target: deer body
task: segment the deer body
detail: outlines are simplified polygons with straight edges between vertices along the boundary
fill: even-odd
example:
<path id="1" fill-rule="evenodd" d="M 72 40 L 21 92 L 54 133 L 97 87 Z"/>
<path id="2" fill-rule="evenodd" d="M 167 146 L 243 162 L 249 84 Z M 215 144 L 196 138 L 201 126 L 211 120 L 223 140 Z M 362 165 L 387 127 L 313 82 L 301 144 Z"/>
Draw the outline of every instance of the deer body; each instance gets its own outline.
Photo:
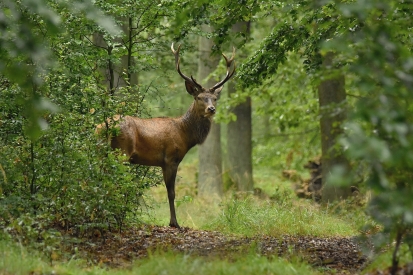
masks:
<path id="1" fill-rule="evenodd" d="M 192 76 L 190 78 L 181 73 L 179 66 L 179 51 L 180 47 L 175 51 L 172 44 L 171 48 L 175 56 L 176 67 L 178 72 L 185 81 L 185 85 L 188 93 L 193 96 L 194 101 L 185 114 L 177 118 L 171 118 L 167 117 L 146 119 L 128 116 L 122 117 L 118 116 L 113 120 L 119 120 L 119 125 L 120 133 L 116 136 L 111 137 L 111 148 L 118 148 L 129 157 L 129 161 L 133 164 L 138 164 L 150 166 L 157 166 L 162 168 L 163 176 L 167 190 L 170 209 L 170 226 L 179 228 L 176 216 L 174 203 L 175 195 L 175 182 L 178 166 L 188 151 L 196 145 L 204 142 L 210 130 L 212 118 L 215 113 L 215 107 L 217 99 L 224 83 L 231 78 L 235 71 L 235 64 L 232 72 L 229 71 L 234 57 L 234 52 L 231 59 L 224 57 L 227 63 L 227 73 L 226 78 L 209 89 L 203 88 Z M 98 133 L 107 125 L 104 123 L 97 126 Z"/>
<path id="2" fill-rule="evenodd" d="M 119 148 L 130 158 L 130 162 L 134 164 L 138 164 L 163 167 L 172 161 L 179 163 L 188 151 L 197 144 L 201 144 L 207 137 L 211 124 L 211 117 L 200 117 L 196 114 L 193 114 L 193 104 L 184 116 L 173 118 L 166 117 L 158 118 L 144 119 L 128 116 L 122 118 L 119 124 L 121 134 L 111 139 L 111 148 Z"/>

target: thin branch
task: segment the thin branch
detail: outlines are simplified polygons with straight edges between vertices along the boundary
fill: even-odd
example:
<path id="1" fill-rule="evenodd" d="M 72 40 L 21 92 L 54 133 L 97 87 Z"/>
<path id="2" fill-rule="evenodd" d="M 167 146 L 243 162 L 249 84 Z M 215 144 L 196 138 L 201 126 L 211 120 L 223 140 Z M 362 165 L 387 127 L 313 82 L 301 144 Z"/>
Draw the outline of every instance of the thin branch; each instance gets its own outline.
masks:
<path id="1" fill-rule="evenodd" d="M 136 25 L 136 29 L 138 29 L 140 22 L 143 16 L 152 6 L 152 4 L 149 4 L 145 9 L 144 7 L 143 11 L 138 18 L 137 21 Z"/>
<path id="2" fill-rule="evenodd" d="M 92 41 L 86 36 L 84 34 L 84 38 L 90 42 L 90 44 L 94 46 L 102 49 L 107 50 L 107 48 L 96 44 Z"/>
<path id="3" fill-rule="evenodd" d="M 157 11 L 156 13 L 153 17 L 153 20 L 152 20 L 147 24 L 140 29 L 137 33 L 138 34 L 149 28 L 149 26 L 152 26 L 154 22 L 155 22 L 158 17 L 159 13 Z"/>

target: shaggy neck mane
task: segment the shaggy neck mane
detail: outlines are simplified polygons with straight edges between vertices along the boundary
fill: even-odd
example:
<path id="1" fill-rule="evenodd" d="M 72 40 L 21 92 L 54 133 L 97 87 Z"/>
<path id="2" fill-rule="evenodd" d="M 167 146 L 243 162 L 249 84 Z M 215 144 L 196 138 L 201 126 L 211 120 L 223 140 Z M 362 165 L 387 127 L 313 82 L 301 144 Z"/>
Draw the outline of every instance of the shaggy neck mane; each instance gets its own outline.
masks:
<path id="1" fill-rule="evenodd" d="M 188 135 L 188 138 L 191 144 L 191 147 L 197 144 L 202 144 L 205 140 L 210 130 L 211 126 L 211 117 L 204 117 L 197 114 L 193 102 L 187 111 L 180 119 L 183 127 L 185 131 Z"/>

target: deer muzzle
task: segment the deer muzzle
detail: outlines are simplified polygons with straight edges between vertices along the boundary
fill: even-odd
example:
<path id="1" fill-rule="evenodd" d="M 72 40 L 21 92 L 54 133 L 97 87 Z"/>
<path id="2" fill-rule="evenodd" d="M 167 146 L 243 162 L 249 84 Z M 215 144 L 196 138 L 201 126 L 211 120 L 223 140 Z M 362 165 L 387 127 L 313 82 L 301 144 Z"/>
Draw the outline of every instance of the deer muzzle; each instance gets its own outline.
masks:
<path id="1" fill-rule="evenodd" d="M 214 106 L 209 106 L 207 109 L 208 112 L 212 114 L 215 114 L 216 110 Z"/>

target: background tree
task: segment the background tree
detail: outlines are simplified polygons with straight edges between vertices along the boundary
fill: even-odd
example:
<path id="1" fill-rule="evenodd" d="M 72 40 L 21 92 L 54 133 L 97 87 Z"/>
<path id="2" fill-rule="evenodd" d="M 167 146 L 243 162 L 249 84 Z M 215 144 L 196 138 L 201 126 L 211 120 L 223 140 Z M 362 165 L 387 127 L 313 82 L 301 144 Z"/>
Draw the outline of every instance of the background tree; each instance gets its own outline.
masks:
<path id="1" fill-rule="evenodd" d="M 252 156 L 252 112 L 251 97 L 247 96 L 244 101 L 232 107 L 230 111 L 235 115 L 235 121 L 230 121 L 227 126 L 227 147 L 228 169 L 228 173 L 232 183 L 234 183 L 238 191 L 253 191 Z M 248 37 L 250 25 L 246 22 L 240 22 L 233 25 L 233 30 L 238 33 L 243 31 Z M 228 96 L 230 97 L 237 94 L 237 89 L 236 84 L 233 82 L 228 85 Z M 241 51 L 238 51 L 237 61 L 241 63 L 242 57 Z"/>
<path id="2" fill-rule="evenodd" d="M 349 186 L 337 186 L 330 184 L 327 180 L 331 172 L 336 165 L 347 171 L 348 169 L 348 163 L 343 153 L 342 149 L 338 144 L 338 139 L 343 133 L 343 126 L 346 116 L 346 95 L 344 74 L 334 75 L 334 65 L 333 61 L 334 57 L 334 52 L 327 52 L 323 58 L 323 76 L 321 82 L 318 86 L 318 95 L 320 114 L 321 143 L 322 153 L 321 163 L 322 165 L 322 200 L 325 202 L 333 201 L 349 197 L 351 193 Z"/>
<path id="3" fill-rule="evenodd" d="M 199 146 L 198 196 L 199 195 L 205 198 L 209 197 L 213 199 L 216 198 L 220 198 L 223 194 L 222 164 L 221 143 L 221 126 L 213 121 L 209 135 L 203 144 Z M 206 83 L 206 87 L 212 87 L 216 82 L 214 78 L 208 78 L 211 73 L 215 70 L 220 59 L 212 55 L 212 49 L 214 45 L 213 41 L 205 37 L 199 37 L 199 52 L 200 54 L 198 64 L 198 79 L 202 80 L 209 79 Z M 202 30 L 208 33 L 212 30 L 209 26 L 203 25 Z"/>

